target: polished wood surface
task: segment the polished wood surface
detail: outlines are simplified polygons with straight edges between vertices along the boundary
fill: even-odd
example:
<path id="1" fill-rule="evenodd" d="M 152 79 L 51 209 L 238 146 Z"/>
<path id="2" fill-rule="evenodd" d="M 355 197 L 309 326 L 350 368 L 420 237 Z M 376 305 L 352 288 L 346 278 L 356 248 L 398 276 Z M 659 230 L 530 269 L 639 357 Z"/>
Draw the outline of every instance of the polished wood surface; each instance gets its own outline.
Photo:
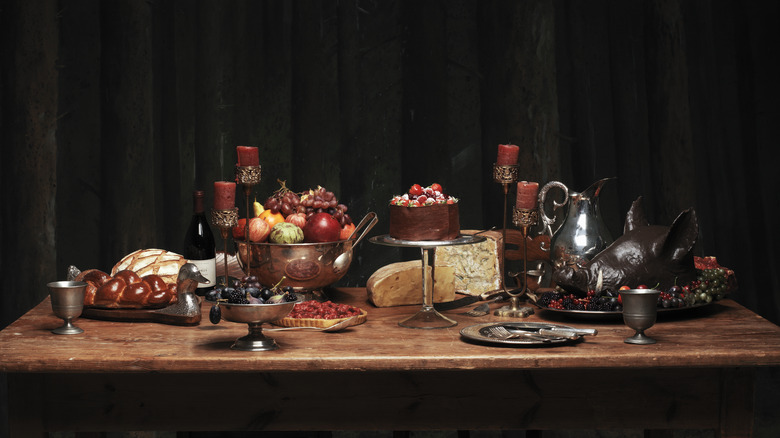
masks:
<path id="1" fill-rule="evenodd" d="M 234 371 L 376 370 L 529 369 L 668 367 L 743 367 L 780 365 L 780 328 L 730 300 L 685 312 L 661 315 L 657 324 L 646 332 L 659 343 L 646 346 L 627 345 L 622 340 L 633 333 L 618 318 L 606 321 L 564 319 L 540 309 L 528 321 L 548 320 L 577 327 L 597 328 L 598 335 L 571 345 L 547 348 L 498 348 L 464 342 L 459 331 L 467 325 L 502 319 L 491 315 L 475 319 L 458 314 L 469 308 L 451 310 L 444 313 L 460 323 L 449 329 L 417 330 L 398 327 L 397 322 L 414 312 L 420 307 L 375 308 L 366 301 L 365 289 L 346 288 L 329 291 L 332 301 L 351 304 L 368 310 L 367 323 L 339 333 L 318 333 L 291 331 L 268 333 L 280 346 L 280 350 L 263 353 L 250 353 L 229 350 L 233 340 L 247 333 L 249 326 L 225 321 L 213 326 L 206 318 L 196 327 L 181 327 L 162 324 L 104 321 L 81 318 L 75 323 L 86 332 L 77 336 L 57 336 L 49 332 L 62 323 L 52 312 L 48 298 L 0 333 L 0 372 L 212 372 L 215 363 Z M 207 312 L 210 304 L 205 302 L 202 309 Z"/>
<path id="2" fill-rule="evenodd" d="M 465 309 L 444 312 L 460 323 L 451 329 L 423 330 L 400 328 L 397 323 L 418 307 L 376 308 L 367 303 L 364 288 L 344 288 L 328 292 L 334 301 L 354 304 L 368 310 L 368 322 L 339 333 L 285 332 L 268 333 L 281 345 L 277 351 L 247 352 L 230 350 L 233 341 L 247 332 L 246 325 L 224 322 L 214 326 L 204 319 L 198 327 L 184 327 L 161 324 L 80 319 L 75 323 L 86 331 L 78 336 L 57 336 L 49 332 L 61 323 L 52 313 L 48 298 L 0 333 L 0 371 L 8 373 L 11 437 L 29 437 L 48 431 L 174 430 L 415 430 L 438 429 L 713 429 L 720 437 L 744 437 L 752 434 L 755 367 L 780 365 L 780 328 L 728 299 L 694 311 L 662 316 L 648 334 L 659 340 L 656 345 L 639 346 L 622 343 L 632 332 L 618 319 L 607 321 L 564 320 L 539 310 L 530 321 L 553 321 L 579 327 L 598 328 L 598 335 L 570 345 L 546 348 L 495 347 L 464 342 L 459 333 L 463 327 L 499 317 L 471 318 L 457 314 Z"/>

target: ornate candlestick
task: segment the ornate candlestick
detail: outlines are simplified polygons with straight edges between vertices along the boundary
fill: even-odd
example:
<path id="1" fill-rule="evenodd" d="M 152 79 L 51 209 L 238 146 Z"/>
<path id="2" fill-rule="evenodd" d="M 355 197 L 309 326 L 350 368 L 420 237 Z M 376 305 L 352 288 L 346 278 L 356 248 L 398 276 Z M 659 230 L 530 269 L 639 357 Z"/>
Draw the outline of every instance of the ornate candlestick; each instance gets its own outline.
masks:
<path id="1" fill-rule="evenodd" d="M 523 262 L 523 286 L 520 292 L 516 293 L 509 293 L 510 297 L 510 305 L 501 307 L 493 313 L 498 316 L 517 317 L 524 317 L 528 316 L 527 311 L 520 307 L 520 298 L 528 292 L 528 269 L 527 250 L 528 242 L 527 238 L 531 227 L 537 224 L 538 220 L 538 208 L 519 208 L 515 207 L 513 211 L 513 224 L 521 229 L 523 240 L 523 249 L 524 253 Z"/>
<path id="2" fill-rule="evenodd" d="M 222 239 L 223 237 L 224 249 L 224 268 L 225 286 L 228 286 L 228 260 L 227 241 L 231 233 L 231 229 L 237 225 L 238 221 L 238 208 L 234 207 L 233 209 L 221 210 L 214 209 L 211 211 L 212 215 L 212 224 L 220 228 Z"/>
<path id="3" fill-rule="evenodd" d="M 507 220 L 507 198 L 510 184 L 518 182 L 519 176 L 519 165 L 501 165 L 494 163 L 493 168 L 493 178 L 495 182 L 502 184 L 504 197 L 503 206 L 502 244 L 501 251 L 501 260 L 504 265 L 505 263 L 505 255 Z M 505 273 L 501 272 L 500 286 L 501 290 L 506 291 L 505 280 Z"/>
<path id="4" fill-rule="evenodd" d="M 249 240 L 249 224 L 251 216 L 250 213 L 252 210 L 250 202 L 250 196 L 253 186 L 259 183 L 261 179 L 261 169 L 260 165 L 254 166 L 241 166 L 235 165 L 235 172 L 237 183 L 241 184 L 245 195 L 246 205 L 246 222 L 244 232 L 245 241 L 249 252 L 251 248 L 248 244 Z M 246 274 L 251 276 L 251 263 L 248 263 L 246 267 Z"/>

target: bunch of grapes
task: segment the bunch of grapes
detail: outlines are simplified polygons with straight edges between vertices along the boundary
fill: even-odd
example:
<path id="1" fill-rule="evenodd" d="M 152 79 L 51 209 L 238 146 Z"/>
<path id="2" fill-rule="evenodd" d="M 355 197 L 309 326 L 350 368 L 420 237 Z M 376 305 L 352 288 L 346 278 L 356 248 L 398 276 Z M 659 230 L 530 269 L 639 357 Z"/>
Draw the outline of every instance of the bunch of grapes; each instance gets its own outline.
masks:
<path id="1" fill-rule="evenodd" d="M 300 198 L 296 193 L 289 191 L 283 194 L 277 195 L 268 198 L 264 206 L 266 209 L 270 209 L 274 213 L 280 213 L 286 217 L 294 213 L 303 212 Z"/>
<path id="2" fill-rule="evenodd" d="M 694 283 L 695 288 L 692 288 L 693 296 L 696 304 L 705 303 L 709 303 L 713 301 L 722 299 L 728 293 L 727 274 L 726 269 L 720 268 L 706 269 L 700 271 L 697 279 Z"/>
<path id="3" fill-rule="evenodd" d="M 329 191 L 323 187 L 320 186 L 316 189 L 311 190 L 303 195 L 300 200 L 300 205 L 304 207 L 303 211 L 306 215 L 308 220 L 314 213 L 325 212 L 331 214 L 342 226 L 353 223 L 350 217 L 347 213 L 347 205 L 341 204 L 333 192 Z"/>
<path id="4" fill-rule="evenodd" d="M 299 195 L 287 188 L 284 181 L 280 181 L 281 187 L 270 196 L 266 200 L 263 206 L 275 214 L 280 213 L 285 217 L 286 217 L 293 213 L 304 212 Z"/>

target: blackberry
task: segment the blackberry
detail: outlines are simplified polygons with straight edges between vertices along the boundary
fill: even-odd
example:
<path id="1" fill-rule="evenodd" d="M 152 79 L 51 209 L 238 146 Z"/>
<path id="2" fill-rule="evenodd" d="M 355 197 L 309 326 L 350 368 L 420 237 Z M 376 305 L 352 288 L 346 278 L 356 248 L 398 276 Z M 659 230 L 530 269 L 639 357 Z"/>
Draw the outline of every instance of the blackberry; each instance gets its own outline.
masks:
<path id="1" fill-rule="evenodd" d="M 230 293 L 227 299 L 229 304 L 249 304 L 249 301 L 246 296 L 246 292 L 242 289 L 233 289 Z"/>
<path id="2" fill-rule="evenodd" d="M 586 306 L 585 310 L 590 311 L 602 311 L 607 310 L 605 306 L 603 301 L 599 299 L 592 299 Z"/>
<path id="3" fill-rule="evenodd" d="M 542 307 L 549 307 L 550 303 L 559 299 L 562 298 L 563 295 L 558 292 L 551 291 L 542 293 L 538 300 L 538 304 Z"/>

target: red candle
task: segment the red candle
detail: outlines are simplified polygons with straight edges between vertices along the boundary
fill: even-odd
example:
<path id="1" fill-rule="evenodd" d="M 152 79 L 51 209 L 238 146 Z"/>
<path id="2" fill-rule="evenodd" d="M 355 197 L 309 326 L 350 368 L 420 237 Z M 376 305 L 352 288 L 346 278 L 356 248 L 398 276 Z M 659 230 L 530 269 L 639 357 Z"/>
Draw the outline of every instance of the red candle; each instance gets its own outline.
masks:
<path id="1" fill-rule="evenodd" d="M 214 210 L 232 210 L 235 206 L 235 201 L 236 183 L 234 182 L 218 181 L 214 183 Z"/>
<path id="2" fill-rule="evenodd" d="M 499 165 L 516 165 L 518 161 L 519 147 L 511 144 L 507 145 L 499 144 L 498 147 L 498 154 L 496 164 Z"/>
<path id="3" fill-rule="evenodd" d="M 259 156 L 257 147 L 245 146 L 237 146 L 236 151 L 237 149 L 238 166 L 259 166 Z"/>
<path id="4" fill-rule="evenodd" d="M 517 190 L 516 207 L 524 209 L 535 209 L 537 205 L 538 192 L 539 186 L 537 182 L 532 182 L 522 181 L 517 183 Z"/>

